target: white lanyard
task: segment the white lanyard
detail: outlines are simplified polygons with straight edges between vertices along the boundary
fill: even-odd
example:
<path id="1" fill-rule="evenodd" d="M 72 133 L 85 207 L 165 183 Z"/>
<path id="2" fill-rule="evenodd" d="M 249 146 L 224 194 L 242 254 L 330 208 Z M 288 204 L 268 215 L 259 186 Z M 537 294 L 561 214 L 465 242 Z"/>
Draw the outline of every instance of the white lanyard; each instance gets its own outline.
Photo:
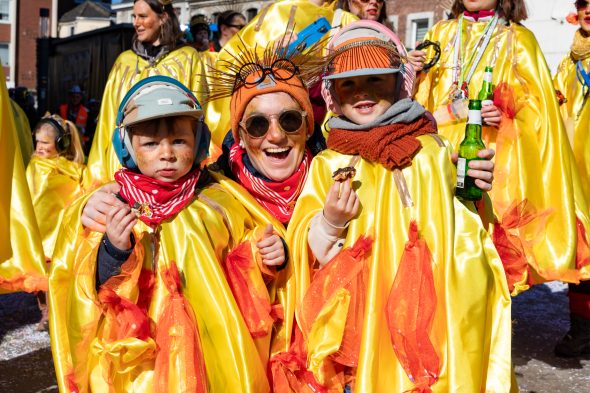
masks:
<path id="1" fill-rule="evenodd" d="M 464 80 L 462 79 L 466 72 L 462 72 L 463 64 L 460 64 L 460 52 L 462 48 L 462 43 L 463 21 L 464 17 L 462 14 L 459 18 L 457 34 L 455 38 L 454 49 L 453 84 L 456 88 L 460 88 L 467 97 L 467 88 L 474 73 L 491 39 L 497 25 L 499 19 L 496 13 L 486 26 L 482 35 L 475 46 L 477 49 L 466 64 L 469 68 Z"/>

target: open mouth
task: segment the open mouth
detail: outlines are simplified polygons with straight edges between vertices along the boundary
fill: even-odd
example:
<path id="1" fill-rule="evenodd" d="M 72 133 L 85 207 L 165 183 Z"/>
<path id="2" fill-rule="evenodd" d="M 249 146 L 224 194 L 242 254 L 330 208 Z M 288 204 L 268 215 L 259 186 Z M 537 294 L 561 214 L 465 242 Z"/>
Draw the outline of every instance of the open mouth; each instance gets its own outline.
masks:
<path id="1" fill-rule="evenodd" d="M 287 158 L 291 150 L 291 147 L 282 147 L 278 148 L 270 148 L 264 149 L 264 152 L 267 157 L 276 160 L 283 160 Z"/>
<path id="2" fill-rule="evenodd" d="M 360 113 L 362 114 L 371 113 L 376 104 L 373 102 L 364 102 L 354 105 L 354 109 Z"/>

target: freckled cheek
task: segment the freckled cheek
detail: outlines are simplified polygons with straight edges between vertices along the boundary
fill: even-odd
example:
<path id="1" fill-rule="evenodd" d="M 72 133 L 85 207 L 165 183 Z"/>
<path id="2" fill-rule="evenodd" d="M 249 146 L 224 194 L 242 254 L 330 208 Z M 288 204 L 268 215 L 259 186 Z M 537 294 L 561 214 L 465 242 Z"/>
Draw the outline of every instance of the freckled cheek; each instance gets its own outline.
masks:
<path id="1" fill-rule="evenodd" d="M 141 153 L 136 151 L 136 155 L 137 163 L 138 167 L 144 167 L 149 164 L 151 160 L 149 155 L 147 154 Z"/>
<path id="2" fill-rule="evenodd" d="M 192 165 L 194 161 L 194 152 L 188 150 L 186 151 L 182 151 L 177 153 L 177 159 L 179 163 L 179 164 L 183 165 L 192 166 Z"/>

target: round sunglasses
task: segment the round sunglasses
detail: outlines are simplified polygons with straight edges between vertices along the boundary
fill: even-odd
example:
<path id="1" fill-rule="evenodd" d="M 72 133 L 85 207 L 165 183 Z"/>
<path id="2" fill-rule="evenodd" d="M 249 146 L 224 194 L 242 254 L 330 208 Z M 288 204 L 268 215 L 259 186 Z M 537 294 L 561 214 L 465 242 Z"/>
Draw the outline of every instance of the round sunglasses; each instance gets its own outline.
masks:
<path id="1" fill-rule="evenodd" d="M 246 131 L 251 138 L 263 138 L 268 132 L 272 118 L 278 118 L 278 125 L 282 131 L 288 134 L 295 134 L 301 129 L 304 119 L 307 115 L 305 111 L 290 109 L 274 115 L 255 114 L 250 116 L 240 123 L 240 124 Z"/>

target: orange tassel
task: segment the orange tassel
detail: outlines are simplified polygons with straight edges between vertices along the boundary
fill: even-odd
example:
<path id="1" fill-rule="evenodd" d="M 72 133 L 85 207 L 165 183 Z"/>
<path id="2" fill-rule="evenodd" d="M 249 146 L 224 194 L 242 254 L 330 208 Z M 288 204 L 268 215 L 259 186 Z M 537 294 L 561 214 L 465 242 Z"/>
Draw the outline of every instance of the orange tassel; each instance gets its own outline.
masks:
<path id="1" fill-rule="evenodd" d="M 500 257 L 503 265 L 508 283 L 509 291 L 512 292 L 516 282 L 520 281 L 526 271 L 530 270 L 526 253 L 523 245 L 519 236 L 511 233 L 511 231 L 527 225 L 535 219 L 545 214 L 543 213 L 538 213 L 534 207 L 526 199 L 518 203 L 514 202 L 506 211 L 502 218 L 502 222 L 495 223 L 492 239 Z"/>
<path id="2" fill-rule="evenodd" d="M 103 285 L 98 294 L 98 298 L 104 309 L 104 313 L 108 315 L 114 326 L 112 330 L 114 337 L 110 337 L 111 340 L 121 340 L 125 338 L 133 337 L 146 341 L 150 336 L 150 326 L 148 317 L 146 311 L 141 309 L 135 304 L 129 300 L 120 296 L 112 289 Z"/>
<path id="3" fill-rule="evenodd" d="M 226 277 L 239 308 L 252 337 L 263 337 L 270 333 L 274 321 L 271 315 L 272 309 L 268 293 L 266 287 L 257 289 L 250 276 L 257 266 L 249 242 L 244 242 L 227 255 L 225 262 L 223 266 Z"/>
<path id="4" fill-rule="evenodd" d="M 316 273 L 303 299 L 300 311 L 301 329 L 308 335 L 316 318 L 316 317 L 335 292 L 342 288 L 347 289 L 351 295 L 351 299 L 341 346 L 336 354 L 332 355 L 332 359 L 337 363 L 351 367 L 357 367 L 362 331 L 362 322 L 364 318 L 365 288 L 367 269 L 364 257 L 371 250 L 373 239 L 361 236 L 352 247 L 344 249 Z"/>
<path id="5" fill-rule="evenodd" d="M 155 391 L 163 393 L 167 392 L 172 393 L 169 383 L 173 378 L 170 374 L 174 374 L 174 380 L 182 382 L 185 392 L 207 393 L 207 381 L 205 367 L 197 324 L 192 314 L 190 306 L 181 293 L 181 287 L 180 276 L 176 264 L 172 261 L 169 269 L 161 272 L 161 277 L 169 292 L 168 299 L 163 302 L 165 306 L 159 318 L 156 330 L 156 342 L 159 348 L 155 363 Z"/>
<path id="6" fill-rule="evenodd" d="M 411 392 L 432 392 L 430 387 L 437 381 L 440 369 L 440 363 L 439 358 L 429 337 L 436 306 L 436 295 L 431 264 L 432 256 L 425 241 L 419 238 L 418 230 L 416 222 L 411 221 L 409 231 L 409 239 L 406 245 L 387 301 L 386 314 L 393 347 L 397 357 L 409 378 L 415 385 Z"/>
<path id="7" fill-rule="evenodd" d="M 277 353 L 270 358 L 269 362 L 269 366 L 273 387 L 272 391 L 275 393 L 326 393 L 329 391 L 317 382 L 313 374 L 306 369 L 306 357 L 303 337 L 299 329 L 296 325 L 294 328 L 294 340 L 290 347 L 288 352 Z"/>
<path id="8" fill-rule="evenodd" d="M 586 232 L 582 223 L 579 218 L 576 218 L 577 236 L 576 262 L 576 268 L 580 269 L 589 264 L 590 264 L 590 246 L 586 234 Z"/>

